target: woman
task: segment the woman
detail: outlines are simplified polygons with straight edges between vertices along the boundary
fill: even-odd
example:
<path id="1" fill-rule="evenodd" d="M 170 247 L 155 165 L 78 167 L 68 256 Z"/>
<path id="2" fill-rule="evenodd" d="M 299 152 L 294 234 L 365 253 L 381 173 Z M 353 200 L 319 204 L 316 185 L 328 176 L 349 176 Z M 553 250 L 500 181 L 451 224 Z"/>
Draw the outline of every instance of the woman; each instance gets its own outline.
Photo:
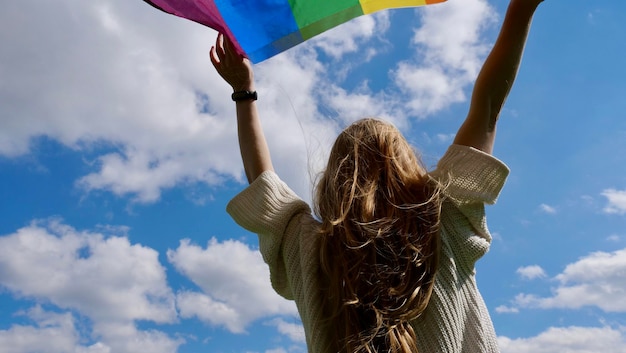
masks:
<path id="1" fill-rule="evenodd" d="M 475 262 L 487 252 L 491 239 L 485 220 L 484 204 L 494 203 L 508 175 L 507 167 L 492 156 L 496 122 L 518 70 L 532 17 L 541 0 L 511 0 L 500 34 L 476 81 L 468 114 L 450 147 L 433 172 L 427 172 L 401 133 L 391 125 L 374 119 L 361 120 L 346 128 L 338 137 L 332 149 L 327 167 L 316 187 L 315 209 L 319 222 L 312 215 L 309 207 L 275 175 L 255 105 L 256 95 L 251 65 L 248 60 L 237 55 L 232 46 L 220 35 L 211 52 L 211 61 L 220 75 L 233 87 L 236 104 L 239 141 L 245 170 L 250 186 L 229 202 L 227 210 L 241 226 L 259 235 L 260 251 L 270 267 L 272 285 L 279 294 L 296 302 L 304 326 L 309 352 L 498 352 L 496 336 L 489 314 L 475 283 Z"/>

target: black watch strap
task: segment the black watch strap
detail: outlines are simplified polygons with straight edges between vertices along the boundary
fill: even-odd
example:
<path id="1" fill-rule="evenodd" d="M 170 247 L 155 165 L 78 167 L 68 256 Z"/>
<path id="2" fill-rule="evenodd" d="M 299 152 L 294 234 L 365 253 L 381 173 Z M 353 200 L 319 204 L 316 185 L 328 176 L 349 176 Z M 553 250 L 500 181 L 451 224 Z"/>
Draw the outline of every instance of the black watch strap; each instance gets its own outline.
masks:
<path id="1" fill-rule="evenodd" d="M 234 92 L 231 96 L 232 100 L 236 102 L 238 101 L 257 100 L 258 96 L 256 91 L 249 91 L 245 90 L 247 91 L 240 91 Z"/>

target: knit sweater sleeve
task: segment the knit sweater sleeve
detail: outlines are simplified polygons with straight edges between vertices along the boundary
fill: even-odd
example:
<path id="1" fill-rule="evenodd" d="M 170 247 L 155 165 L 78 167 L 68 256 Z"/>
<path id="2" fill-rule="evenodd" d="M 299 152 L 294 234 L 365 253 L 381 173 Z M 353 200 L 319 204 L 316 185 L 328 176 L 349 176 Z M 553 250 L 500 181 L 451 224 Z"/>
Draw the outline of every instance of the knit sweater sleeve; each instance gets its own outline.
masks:
<path id="1" fill-rule="evenodd" d="M 293 232 L 288 231 L 290 223 L 303 215 L 310 217 L 310 207 L 293 192 L 274 172 L 269 171 L 263 173 L 249 186 L 231 200 L 227 206 L 227 211 L 240 226 L 258 235 L 259 239 L 259 249 L 265 262 L 269 265 L 272 285 L 278 294 L 288 299 L 294 299 L 293 289 L 289 282 L 288 271 L 293 270 L 286 267 L 286 256 L 297 257 L 299 252 L 299 240 Z"/>
<path id="2" fill-rule="evenodd" d="M 509 173 L 508 167 L 502 162 L 491 155 L 471 147 L 460 145 L 451 145 L 439 162 L 436 169 L 430 174 L 444 186 L 444 193 L 447 199 L 467 218 L 478 235 L 490 242 L 491 238 L 487 228 L 484 210 L 484 204 L 494 204 L 497 199 Z"/>
<path id="3" fill-rule="evenodd" d="M 438 179 L 446 186 L 446 194 L 460 203 L 465 203 L 478 202 L 490 204 L 495 203 L 509 173 L 508 167 L 502 162 L 493 156 L 469 146 L 459 145 L 451 145 L 448 150 L 439 162 L 436 169 L 431 175 Z"/>

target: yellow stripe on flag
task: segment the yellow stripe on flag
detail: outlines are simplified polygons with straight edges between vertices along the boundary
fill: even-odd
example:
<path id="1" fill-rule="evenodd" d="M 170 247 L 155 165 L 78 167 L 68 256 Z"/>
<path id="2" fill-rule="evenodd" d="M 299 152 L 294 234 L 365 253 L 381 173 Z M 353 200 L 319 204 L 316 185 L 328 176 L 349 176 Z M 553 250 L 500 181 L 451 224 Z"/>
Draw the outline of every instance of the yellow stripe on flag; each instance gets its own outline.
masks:
<path id="1" fill-rule="evenodd" d="M 439 3 L 447 0 L 359 0 L 362 7 L 364 14 L 369 14 L 385 9 L 391 8 L 408 7 L 412 7 L 421 6 L 425 5 Z"/>

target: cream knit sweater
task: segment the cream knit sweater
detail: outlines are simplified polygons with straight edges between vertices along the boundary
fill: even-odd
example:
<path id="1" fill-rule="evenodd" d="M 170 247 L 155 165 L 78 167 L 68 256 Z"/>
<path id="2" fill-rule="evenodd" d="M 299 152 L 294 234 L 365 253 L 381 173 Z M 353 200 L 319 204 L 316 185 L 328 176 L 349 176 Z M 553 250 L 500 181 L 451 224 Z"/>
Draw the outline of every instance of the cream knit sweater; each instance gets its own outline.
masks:
<path id="1" fill-rule="evenodd" d="M 491 239 L 486 223 L 484 204 L 494 204 L 510 170 L 504 164 L 490 155 L 466 146 L 452 145 L 444 155 L 431 175 L 447 185 L 441 218 L 442 253 L 432 298 L 424 314 L 413 322 L 417 338 L 417 344 L 421 353 L 460 352 L 498 352 L 496 336 L 487 308 L 477 288 L 475 278 L 475 262 L 488 251 Z M 271 280 L 274 289 L 285 298 L 295 300 L 305 331 L 309 353 L 330 353 L 326 349 L 329 345 L 323 322 L 322 303 L 318 273 L 319 269 L 319 241 L 314 230 L 320 224 L 312 217 L 310 207 L 303 201 L 273 172 L 265 172 L 228 204 L 227 210 L 238 224 L 259 236 L 260 251 L 270 268 Z"/>

